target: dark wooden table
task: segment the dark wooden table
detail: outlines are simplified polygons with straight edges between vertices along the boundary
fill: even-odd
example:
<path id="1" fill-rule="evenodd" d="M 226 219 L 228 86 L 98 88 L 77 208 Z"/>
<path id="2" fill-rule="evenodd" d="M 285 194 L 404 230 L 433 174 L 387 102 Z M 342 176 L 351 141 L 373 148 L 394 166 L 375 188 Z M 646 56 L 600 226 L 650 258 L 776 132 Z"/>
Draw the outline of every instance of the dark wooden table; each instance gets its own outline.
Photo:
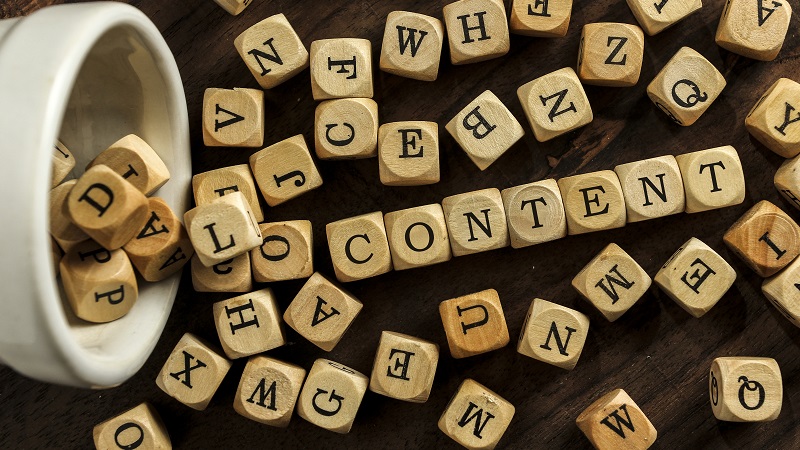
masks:
<path id="1" fill-rule="evenodd" d="M 765 89 L 779 77 L 796 77 L 800 69 L 800 43 L 796 14 L 778 60 L 766 63 L 741 58 L 715 46 L 714 35 L 724 1 L 709 0 L 699 12 L 658 36 L 646 38 L 644 66 L 639 84 L 631 88 L 585 87 L 595 115 L 592 124 L 544 144 L 535 142 L 515 93 L 519 85 L 558 68 L 575 65 L 581 29 L 585 23 L 605 21 L 636 23 L 624 0 L 576 0 L 568 35 L 558 40 L 512 36 L 511 53 L 500 59 L 454 68 L 445 49 L 439 80 L 428 84 L 374 71 L 375 91 L 381 122 L 423 119 L 440 123 L 442 182 L 424 187 L 386 187 L 379 183 L 377 159 L 318 163 L 325 184 L 319 189 L 264 213 L 268 221 L 310 219 L 314 226 L 316 269 L 333 275 L 325 237 L 325 223 L 368 212 L 389 211 L 441 201 L 445 196 L 488 187 L 504 188 L 541 179 L 611 168 L 620 163 L 731 144 L 739 150 L 747 181 L 747 197 L 742 205 L 700 214 L 682 214 L 517 250 L 509 248 L 458 258 L 433 267 L 391 273 L 347 285 L 366 307 L 335 350 L 326 354 L 289 329 L 289 343 L 269 354 L 309 368 L 316 357 L 327 357 L 369 374 L 381 330 L 394 330 L 437 342 L 442 352 L 432 394 L 427 404 L 411 404 L 367 393 L 350 435 L 329 433 L 295 416 L 288 429 L 274 429 L 236 415 L 231 404 L 245 361 L 237 359 L 206 412 L 194 411 L 163 394 L 155 385 L 156 374 L 180 336 L 188 330 L 215 342 L 211 303 L 233 295 L 194 293 L 186 270 L 175 306 L 160 343 L 140 373 L 120 387 L 100 392 L 45 385 L 0 368 L 0 448 L 90 448 L 92 426 L 144 400 L 154 404 L 164 419 L 176 448 L 456 448 L 456 444 L 437 429 L 437 420 L 461 381 L 470 376 L 515 404 L 517 413 L 499 447 L 505 448 L 591 448 L 573 421 L 595 398 L 614 388 L 624 388 L 646 413 L 660 434 L 653 448 L 678 449 L 720 448 L 787 449 L 800 448 L 800 332 L 769 305 L 760 290 L 761 279 L 743 265 L 722 243 L 723 231 L 755 202 L 768 198 L 800 220 L 799 212 L 780 198 L 772 184 L 772 176 L 783 159 L 754 141 L 745 130 L 744 117 Z M 210 0 L 132 0 L 161 30 L 177 58 L 187 94 L 195 173 L 245 162 L 254 150 L 203 147 L 200 127 L 202 94 L 207 87 L 259 87 L 233 48 L 234 37 L 266 16 L 284 12 L 306 45 L 317 39 L 340 37 L 369 38 L 376 67 L 386 15 L 392 10 L 409 10 L 440 17 L 446 1 L 363 1 L 257 0 L 238 17 L 230 16 Z M 613 241 L 629 252 L 652 276 L 679 245 L 694 235 L 720 252 L 736 269 L 740 277 L 718 305 L 701 319 L 693 319 L 654 286 L 622 319 L 610 324 L 572 289 L 570 279 L 602 248 Z M 517 354 L 514 346 L 464 360 L 451 359 L 437 309 L 439 301 L 488 288 L 499 290 L 513 343 L 518 336 L 530 301 L 538 296 L 588 313 L 592 322 L 584 353 L 574 371 L 559 369 Z M 707 372 L 713 357 L 770 356 L 779 362 L 784 380 L 783 410 L 775 422 L 752 424 L 719 423 L 712 414 L 707 393 Z M 667 60 L 684 44 L 700 52 L 722 71 L 729 85 L 697 124 L 684 129 L 672 123 L 646 98 L 645 87 Z M 526 136 L 485 172 L 480 172 L 443 128 L 445 123 L 484 89 L 491 89 L 524 125 Z M 300 133 L 311 143 L 314 111 L 307 70 L 266 95 L 266 144 Z M 0 17 L 19 16 L 60 0 L 6 0 L 0 4 Z M 272 283 L 282 308 L 286 308 L 303 281 Z"/>

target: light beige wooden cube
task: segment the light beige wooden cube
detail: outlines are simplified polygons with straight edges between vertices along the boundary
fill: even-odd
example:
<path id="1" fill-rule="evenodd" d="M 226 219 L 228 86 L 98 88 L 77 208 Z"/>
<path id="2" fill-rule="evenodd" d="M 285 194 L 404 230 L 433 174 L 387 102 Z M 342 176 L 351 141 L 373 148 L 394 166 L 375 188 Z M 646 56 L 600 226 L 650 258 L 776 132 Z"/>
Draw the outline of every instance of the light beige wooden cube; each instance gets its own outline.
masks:
<path id="1" fill-rule="evenodd" d="M 501 193 L 506 214 L 511 246 L 516 249 L 562 238 L 567 235 L 567 226 L 565 212 L 561 194 L 557 182 L 553 179 L 546 179 L 540 181 L 505 189 Z"/>
<path id="2" fill-rule="evenodd" d="M 333 222 L 326 225 L 327 240 L 336 277 L 340 282 L 350 282 L 383 274 L 392 270 L 392 262 L 390 250 L 382 213 L 378 211 Z"/>
<path id="3" fill-rule="evenodd" d="M 210 401 L 230 368 L 231 362 L 220 355 L 218 351 L 207 343 L 191 333 L 185 333 L 172 351 L 156 378 L 156 385 L 169 396 L 193 409 L 201 411 L 206 409 Z"/>
<path id="4" fill-rule="evenodd" d="M 652 446 L 657 438 L 657 431 L 641 409 L 623 389 L 616 389 L 599 398 L 580 414 L 576 420 L 576 424 L 597 450 L 644 450 Z"/>
<path id="5" fill-rule="evenodd" d="M 776 274 L 764 280 L 762 284 L 762 291 L 768 300 L 791 322 L 796 326 L 800 328 L 800 258 L 796 258 L 793 262 Z"/>
<path id="6" fill-rule="evenodd" d="M 284 428 L 288 426 L 295 408 L 296 402 L 306 375 L 306 370 L 298 366 L 265 356 L 254 356 L 249 358 L 245 367 L 234 398 L 233 405 L 234 410 L 241 415 L 257 422 L 277 427 Z"/>
<path id="7" fill-rule="evenodd" d="M 792 8 L 788 1 L 769 1 L 727 0 L 716 33 L 715 40 L 719 46 L 737 54 L 750 58 L 763 61 L 771 61 L 776 58 L 784 42 L 790 23 Z"/>
<path id="8" fill-rule="evenodd" d="M 151 146 L 137 135 L 131 134 L 118 140 L 101 153 L 88 165 L 87 169 L 97 165 L 103 165 L 107 166 L 123 177 L 146 195 L 151 195 L 170 179 L 170 173 L 165 164 Z"/>
<path id="9" fill-rule="evenodd" d="M 627 0 L 628 5 L 637 20 L 646 33 L 650 36 L 656 35 L 667 28 L 672 26 L 698 10 L 702 7 L 702 0 Z"/>
<path id="10" fill-rule="evenodd" d="M 280 314 L 275 297 L 271 289 L 267 288 L 214 303 L 213 312 L 217 333 L 224 351 L 228 358 L 235 359 L 267 351 L 281 346 L 286 343 Z"/>
<path id="11" fill-rule="evenodd" d="M 499 296 L 496 290 L 490 289 L 444 301 L 440 303 L 439 310 L 452 358 L 459 359 L 477 355 L 505 347 L 510 340 L 507 326 Z"/>
<path id="12" fill-rule="evenodd" d="M 256 221 L 260 222 L 264 220 L 263 212 L 260 205 L 255 180 L 248 164 L 229 166 L 197 174 L 192 177 L 192 189 L 196 206 L 206 205 L 227 194 L 240 191 L 244 196 L 251 210 Z"/>
<path id="13" fill-rule="evenodd" d="M 90 238 L 83 230 L 73 223 L 69 213 L 67 198 L 78 180 L 70 180 L 60 184 L 51 190 L 49 196 L 49 230 L 51 235 L 63 250 L 67 251 L 75 245 Z"/>
<path id="14" fill-rule="evenodd" d="M 511 33 L 530 36 L 543 37 L 563 37 L 567 33 L 573 5 L 573 0 L 512 0 L 509 22 Z"/>
<path id="15" fill-rule="evenodd" d="M 53 152 L 52 161 L 51 188 L 54 188 L 62 182 L 73 170 L 76 164 L 75 158 L 68 148 L 61 141 L 56 141 Z"/>
<path id="16" fill-rule="evenodd" d="M 64 254 L 62 250 L 59 246 L 57 242 L 51 237 L 50 241 L 50 245 L 51 261 L 53 265 L 55 275 L 57 278 L 60 274 L 60 262 Z"/>
<path id="17" fill-rule="evenodd" d="M 536 297 L 531 303 L 517 345 L 517 352 L 537 360 L 568 370 L 573 370 L 581 355 L 587 336 L 589 328 L 589 318 L 578 311 Z"/>
<path id="18" fill-rule="evenodd" d="M 384 220 L 394 269 L 401 270 L 417 267 L 421 267 L 448 261 L 452 258 L 452 254 L 447 227 L 442 207 L 438 204 L 431 204 L 388 213 L 384 216 Z"/>
<path id="19" fill-rule="evenodd" d="M 283 14 L 276 14 L 260 21 L 239 34 L 234 41 L 234 46 L 248 68 L 262 88 L 269 89 L 276 87 L 299 73 L 309 65 L 309 54 L 302 41 Z"/>
<path id="20" fill-rule="evenodd" d="M 446 221 L 453 256 L 462 256 L 485 251 L 507 247 L 510 241 L 506 216 L 500 191 L 495 188 L 490 188 L 446 197 L 441 201 Z"/>
<path id="21" fill-rule="evenodd" d="M 345 38 L 314 40 L 310 48 L 310 69 L 312 93 L 314 100 L 325 100 L 339 98 L 371 98 L 373 94 L 373 84 L 371 50 L 371 43 L 368 39 Z"/>
<path id="22" fill-rule="evenodd" d="M 577 66 L 577 73 L 582 83 L 601 86 L 626 87 L 637 85 L 641 71 L 644 52 L 644 34 L 638 26 L 629 24 L 604 22 L 605 23 L 592 23 L 584 25 L 582 33 Z"/>
<path id="23" fill-rule="evenodd" d="M 452 439 L 468 449 L 485 449 L 489 450 L 495 448 L 507 429 L 515 413 L 515 407 L 509 402 L 484 386 L 471 379 L 465 379 L 449 402 L 438 422 L 439 429 Z"/>
<path id="24" fill-rule="evenodd" d="M 253 0 L 214 0 L 217 4 L 227 11 L 230 14 L 235 16 L 241 13 Z"/>
<path id="25" fill-rule="evenodd" d="M 378 151 L 379 173 L 381 183 L 388 186 L 412 186 L 433 184 L 439 182 L 440 176 L 438 126 L 437 122 L 412 121 L 387 123 L 379 127 Z"/>
<path id="26" fill-rule="evenodd" d="M 97 425 L 93 429 L 93 435 L 94 445 L 97 450 L 118 449 L 133 449 L 172 450 L 172 445 L 167 430 L 155 408 L 151 405 L 145 402 Z"/>
<path id="27" fill-rule="evenodd" d="M 712 411 L 718 420 L 737 422 L 762 422 L 775 420 L 781 412 L 783 397 L 782 377 L 778 363 L 773 358 L 755 357 L 718 357 L 712 363 L 709 375 L 709 394 Z"/>
<path id="28" fill-rule="evenodd" d="M 380 56 L 379 66 L 382 71 L 396 75 L 423 81 L 433 81 L 437 79 L 444 39 L 444 25 L 439 19 L 425 15 L 404 11 L 393 11 L 387 16 Z"/>
<path id="29" fill-rule="evenodd" d="M 249 162 L 253 175 L 262 194 L 269 206 L 276 206 L 318 187 L 322 185 L 323 181 L 312 158 L 302 133 L 284 140 L 263 149 L 251 155 Z"/>
<path id="30" fill-rule="evenodd" d="M 750 134 L 765 146 L 774 152 L 786 158 L 791 158 L 800 154 L 800 127 L 797 123 L 800 119 L 800 113 L 797 109 L 800 105 L 796 100 L 800 95 L 800 83 L 786 78 L 780 78 L 766 91 L 750 111 L 745 120 L 745 125 Z"/>
<path id="31" fill-rule="evenodd" d="M 444 22 L 447 30 L 451 64 L 456 65 L 480 62 L 500 57 L 508 53 L 510 46 L 509 30 L 503 0 L 460 0 L 443 7 Z"/>
<path id="32" fill-rule="evenodd" d="M 245 253 L 236 257 L 208 267 L 203 265 L 196 254 L 191 259 L 191 273 L 193 289 L 197 292 L 248 292 L 252 290 L 253 284 L 253 278 L 251 272 L 251 266 L 250 253 Z"/>
<path id="33" fill-rule="evenodd" d="M 283 222 L 263 223 L 259 225 L 263 239 L 261 245 L 251 251 L 252 271 L 255 282 L 272 282 L 311 277 L 313 271 L 313 239 L 311 222 L 306 220 L 296 220 Z"/>
<path id="34" fill-rule="evenodd" d="M 317 359 L 309 372 L 299 397 L 297 408 L 299 416 L 317 426 L 341 434 L 348 434 L 351 429 L 362 400 L 368 386 L 368 378 L 361 373 L 336 362 L 324 359 Z"/>
<path id="35" fill-rule="evenodd" d="M 374 361 L 370 379 L 369 389 L 373 392 L 389 397 L 415 403 L 422 403 L 426 402 L 430 394 L 439 358 L 439 347 L 435 343 L 404 334 L 383 330 Z"/>
<path id="36" fill-rule="evenodd" d="M 800 209 L 800 170 L 798 170 L 798 164 L 800 164 L 800 156 L 785 160 L 776 172 L 773 178 L 774 185 L 781 195 L 792 204 L 795 208 Z"/>
<path id="37" fill-rule="evenodd" d="M 262 90 L 256 89 L 235 88 L 231 89 L 207 88 L 204 93 L 202 118 L 203 126 L 203 140 L 205 145 L 211 147 L 258 147 L 264 144 L 264 94 Z"/>
<path id="38" fill-rule="evenodd" d="M 618 175 L 626 206 L 627 223 L 632 223 L 684 212 L 685 208 L 685 195 L 682 176 L 677 161 L 673 155 L 658 157 L 624 164 L 616 166 L 613 171 Z"/>
<path id="39" fill-rule="evenodd" d="M 517 94 L 535 137 L 540 142 L 545 142 L 590 123 L 593 119 L 593 114 L 588 99 L 575 71 L 568 67 L 547 74 L 533 80 L 519 87 Z"/>
<path id="40" fill-rule="evenodd" d="M 571 176 L 558 180 L 558 184 L 563 200 L 569 236 L 574 235 L 622 227 L 626 224 L 627 210 L 621 185 L 616 173 L 610 170 L 595 172 Z"/>
<path id="41" fill-rule="evenodd" d="M 683 181 L 683 187 L 686 198 L 686 213 L 692 213 L 701 212 L 736 205 L 744 201 L 745 191 L 744 173 L 742 169 L 742 163 L 739 159 L 739 155 L 733 147 L 727 145 L 723 147 L 718 147 L 675 156 Z"/>
<path id="42" fill-rule="evenodd" d="M 351 98 L 322 101 L 315 110 L 315 152 L 320 159 L 360 159 L 373 157 L 377 155 L 377 147 L 379 126 L 378 119 L 378 105 L 374 100 L 367 98 Z"/>

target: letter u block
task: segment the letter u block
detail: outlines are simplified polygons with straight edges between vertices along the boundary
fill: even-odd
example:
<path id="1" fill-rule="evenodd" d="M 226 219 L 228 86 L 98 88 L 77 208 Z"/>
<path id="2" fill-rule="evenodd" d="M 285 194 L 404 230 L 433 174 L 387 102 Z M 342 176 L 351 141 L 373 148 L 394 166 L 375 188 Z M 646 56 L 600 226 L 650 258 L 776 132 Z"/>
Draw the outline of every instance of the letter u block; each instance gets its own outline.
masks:
<path id="1" fill-rule="evenodd" d="M 283 14 L 275 14 L 253 25 L 240 34 L 234 41 L 234 45 L 242 59 L 261 87 L 265 89 L 270 89 L 275 87 L 299 73 L 309 65 L 309 54 L 301 40 Z"/>
<path id="2" fill-rule="evenodd" d="M 556 181 L 552 178 L 506 189 L 501 192 L 507 217 L 511 246 L 515 249 L 563 238 L 567 235 L 567 226 L 564 206 L 561 194 Z"/>
<path id="3" fill-rule="evenodd" d="M 563 200 L 569 236 L 574 235 L 623 227 L 626 223 L 627 209 L 620 180 L 614 172 L 609 170 L 571 176 L 558 180 L 558 184 Z"/>
<path id="4" fill-rule="evenodd" d="M 510 424 L 515 412 L 515 407 L 509 402 L 484 386 L 471 379 L 465 379 L 461 384 L 440 417 L 438 424 L 439 429 L 452 439 L 468 449 L 485 449 L 489 450 L 495 448 Z"/>
<path id="5" fill-rule="evenodd" d="M 283 222 L 263 223 L 259 224 L 263 240 L 261 245 L 251 250 L 252 270 L 255 282 L 271 282 L 297 279 L 310 277 L 313 273 L 313 238 L 311 222 L 306 220 L 296 220 Z"/>
<path id="6" fill-rule="evenodd" d="M 785 317 L 796 326 L 800 328 L 800 258 L 796 258 L 792 263 L 776 274 L 764 280 L 762 284 L 762 291 L 767 298 L 778 310 Z"/>
<path id="7" fill-rule="evenodd" d="M 257 422 L 277 427 L 284 428 L 288 426 L 295 408 L 296 402 L 306 375 L 306 370 L 298 366 L 265 356 L 253 356 L 247 362 L 237 389 L 233 404 L 234 410 L 241 415 Z"/>
<path id="8" fill-rule="evenodd" d="M 786 158 L 792 158 L 800 154 L 800 111 L 796 108 L 800 108 L 800 83 L 786 78 L 780 78 L 770 86 L 750 111 L 745 119 L 745 125 L 750 134 L 765 146 L 774 152 Z"/>
<path id="9" fill-rule="evenodd" d="M 587 337 L 589 326 L 589 317 L 575 310 L 538 298 L 532 301 L 527 314 L 517 346 L 517 351 L 524 355 L 549 364 L 569 370 L 575 367 L 581 354 Z"/>
<path id="10" fill-rule="evenodd" d="M 655 35 L 682 20 L 692 13 L 700 9 L 703 6 L 701 0 L 627 0 L 628 5 L 638 22 L 649 36 Z"/>
<path id="11" fill-rule="evenodd" d="M 286 341 L 281 321 L 281 316 L 272 290 L 268 288 L 218 302 L 213 304 L 213 314 L 218 336 L 222 345 L 223 350 L 228 358 L 235 359 L 267 351 L 284 345 Z"/>
<path id="12" fill-rule="evenodd" d="M 491 188 L 451 196 L 443 199 L 442 205 L 447 225 L 453 256 L 461 256 L 506 247 L 510 243 L 506 218 L 501 195 L 499 189 Z"/>
<path id="13" fill-rule="evenodd" d="M 535 138 L 540 142 L 547 141 L 590 123 L 593 119 L 593 114 L 587 97 L 578 76 L 570 66 L 539 77 L 519 87 L 516 92 L 533 131 Z"/>
<path id="14" fill-rule="evenodd" d="M 715 417 L 719 420 L 735 422 L 761 422 L 775 420 L 780 413 L 782 405 L 783 395 L 782 379 L 780 369 L 776 361 L 771 358 L 741 357 L 721 357 L 715 359 L 712 363 L 709 374 L 709 393 L 711 406 Z"/>
<path id="15" fill-rule="evenodd" d="M 377 155 L 377 147 L 379 127 L 378 118 L 378 106 L 374 100 L 367 98 L 351 98 L 330 100 L 321 102 L 315 110 L 315 125 L 314 130 L 316 155 L 321 159 L 360 159 L 373 157 Z"/>
<path id="16" fill-rule="evenodd" d="M 441 204 L 431 204 L 387 213 L 384 218 L 394 269 L 400 270 L 431 265 L 451 260 L 452 254 L 444 213 Z"/>
<path id="17" fill-rule="evenodd" d="M 318 187 L 322 185 L 323 181 L 312 158 L 302 134 L 284 140 L 263 149 L 250 156 L 249 162 L 253 175 L 262 194 L 269 206 L 276 206 Z"/>
<path id="18" fill-rule="evenodd" d="M 745 179 L 737 150 L 731 146 L 725 146 L 679 155 L 675 157 L 681 172 L 681 176 L 683 181 L 686 201 L 685 212 L 690 214 L 739 204 L 743 202 L 745 197 Z"/>
<path id="19" fill-rule="evenodd" d="M 430 394 L 439 358 L 439 347 L 434 343 L 396 332 L 383 331 L 375 358 L 371 375 L 369 389 L 374 392 L 396 399 L 417 403 L 422 403 L 426 402 Z"/>
<path id="20" fill-rule="evenodd" d="M 741 0 L 728 0 L 725 5 L 715 36 L 716 43 L 721 47 L 743 56 L 763 61 L 771 61 L 776 58 L 784 42 L 790 23 L 792 8 L 789 1 Z"/>
<path id="21" fill-rule="evenodd" d="M 345 219 L 327 224 L 326 229 L 328 242 L 335 273 L 338 280 L 342 282 L 349 282 L 383 274 L 392 270 L 392 263 L 388 240 L 384 224 L 383 215 L 380 211 Z"/>
<path id="22" fill-rule="evenodd" d="M 147 403 L 143 403 L 93 427 L 93 438 L 96 449 L 100 450 L 113 449 L 136 449 L 171 450 L 172 446 L 166 428 L 154 407 Z"/>
<path id="23" fill-rule="evenodd" d="M 248 203 L 256 221 L 260 222 L 264 220 L 262 208 L 259 203 L 258 193 L 253 175 L 248 164 L 241 164 L 212 170 L 197 174 L 192 177 L 192 190 L 196 206 L 206 205 L 223 196 L 235 192 L 241 192 Z"/>
<path id="24" fill-rule="evenodd" d="M 444 39 L 444 26 L 439 19 L 425 15 L 404 11 L 393 11 L 387 16 L 380 57 L 380 69 L 385 72 L 422 81 L 433 81 L 437 79 Z"/>
<path id="25" fill-rule="evenodd" d="M 434 122 L 414 121 L 386 123 L 379 127 L 379 143 L 378 148 L 379 172 L 381 183 L 388 186 L 412 186 L 438 183 L 440 179 L 439 159 L 438 124 Z"/>
<path id="26" fill-rule="evenodd" d="M 143 193 L 148 196 L 152 194 L 168 181 L 170 177 L 169 170 L 155 151 L 142 139 L 136 135 L 130 134 L 117 141 L 102 152 L 88 165 L 87 169 L 97 165 L 106 165 L 127 180 Z"/>
<path id="27" fill-rule="evenodd" d="M 231 363 L 205 342 L 190 333 L 185 333 L 169 356 L 156 379 L 157 386 L 168 395 L 191 408 L 200 411 L 205 410 L 229 369 Z"/>
<path id="28" fill-rule="evenodd" d="M 298 402 L 297 408 L 299 416 L 317 426 L 341 434 L 346 434 L 350 432 L 356 415 L 368 386 L 368 378 L 359 372 L 333 361 L 318 358 L 314 363 L 303 386 Z"/>
<path id="29" fill-rule="evenodd" d="M 576 421 L 577 425 L 597 450 L 644 450 L 650 447 L 657 438 L 657 431 L 641 409 L 623 389 L 616 389 L 599 398 L 580 414 Z"/>
<path id="30" fill-rule="evenodd" d="M 311 43 L 310 52 L 310 69 L 312 93 L 314 100 L 325 100 L 339 98 L 371 98 L 373 94 L 371 43 L 368 39 L 345 38 L 317 40 Z"/>
<path id="31" fill-rule="evenodd" d="M 484 353 L 504 347 L 509 343 L 509 333 L 497 290 L 490 289 L 441 302 L 439 306 L 439 310 L 451 354 L 453 358 L 459 359 Z"/>
<path id="32" fill-rule="evenodd" d="M 562 37 L 566 35 L 570 21 L 573 4 L 573 0 L 513 0 L 512 2 L 509 22 L 512 33 L 523 35 L 541 37 Z"/>
<path id="33" fill-rule="evenodd" d="M 447 31 L 451 63 L 457 65 L 480 62 L 500 57 L 508 53 L 510 46 L 509 30 L 503 0 L 461 0 L 444 6 L 443 11 L 444 20 Z"/>
<path id="34" fill-rule="evenodd" d="M 627 222 L 630 223 L 662 217 L 683 212 L 685 208 L 685 196 L 683 182 L 679 166 L 673 155 L 665 156 L 618 165 L 613 169 L 619 179 L 626 205 Z"/>
<path id="35" fill-rule="evenodd" d="M 204 92 L 203 103 L 203 140 L 205 145 L 211 147 L 258 147 L 263 145 L 264 135 L 264 95 L 262 90 L 238 88 L 230 89 L 209 88 Z"/>

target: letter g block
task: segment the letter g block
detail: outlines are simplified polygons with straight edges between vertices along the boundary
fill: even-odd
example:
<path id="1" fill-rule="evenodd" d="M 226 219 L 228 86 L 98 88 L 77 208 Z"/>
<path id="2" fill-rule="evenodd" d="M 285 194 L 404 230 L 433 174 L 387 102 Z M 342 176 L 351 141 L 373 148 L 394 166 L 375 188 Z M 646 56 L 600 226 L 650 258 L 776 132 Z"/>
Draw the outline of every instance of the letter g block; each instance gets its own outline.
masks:
<path id="1" fill-rule="evenodd" d="M 755 422 L 770 421 L 777 418 L 781 410 L 783 394 L 782 379 L 779 366 L 775 360 L 771 358 L 737 357 L 719 357 L 712 362 L 709 375 L 709 393 L 712 410 L 716 418 L 723 421 L 744 422 Z"/>
<path id="2" fill-rule="evenodd" d="M 333 361 L 322 359 L 317 359 L 309 372 L 298 401 L 297 410 L 300 417 L 322 428 L 342 434 L 349 433 L 362 400 L 368 386 L 369 379 L 359 372 Z"/>

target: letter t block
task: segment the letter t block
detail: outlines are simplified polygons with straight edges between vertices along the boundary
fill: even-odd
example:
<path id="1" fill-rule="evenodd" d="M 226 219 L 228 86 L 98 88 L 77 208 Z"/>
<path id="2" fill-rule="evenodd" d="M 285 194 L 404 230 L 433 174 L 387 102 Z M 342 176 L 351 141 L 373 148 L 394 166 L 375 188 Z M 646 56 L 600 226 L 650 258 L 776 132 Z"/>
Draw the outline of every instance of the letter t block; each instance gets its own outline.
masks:
<path id="1" fill-rule="evenodd" d="M 639 450 L 645 450 L 653 444 L 657 437 L 657 431 L 644 413 L 623 389 L 616 389 L 599 398 L 580 414 L 576 421 L 577 425 L 597 450 L 618 450 L 622 449 Z"/>
<path id="2" fill-rule="evenodd" d="M 445 301 L 439 304 L 439 310 L 452 357 L 458 359 L 481 354 L 504 347 L 509 343 L 509 334 L 498 293 L 493 289 L 487 290 Z"/>
<path id="3" fill-rule="evenodd" d="M 388 331 L 383 331 L 374 362 L 369 387 L 371 391 L 396 399 L 417 403 L 425 403 L 429 397 L 435 374 L 439 356 L 439 350 L 438 345 L 415 337 Z"/>
<path id="4" fill-rule="evenodd" d="M 471 379 L 465 379 L 461 384 L 440 418 L 438 424 L 439 429 L 451 438 L 463 446 L 470 449 L 494 449 L 507 429 L 515 413 L 515 407 L 509 402 L 484 386 Z"/>

